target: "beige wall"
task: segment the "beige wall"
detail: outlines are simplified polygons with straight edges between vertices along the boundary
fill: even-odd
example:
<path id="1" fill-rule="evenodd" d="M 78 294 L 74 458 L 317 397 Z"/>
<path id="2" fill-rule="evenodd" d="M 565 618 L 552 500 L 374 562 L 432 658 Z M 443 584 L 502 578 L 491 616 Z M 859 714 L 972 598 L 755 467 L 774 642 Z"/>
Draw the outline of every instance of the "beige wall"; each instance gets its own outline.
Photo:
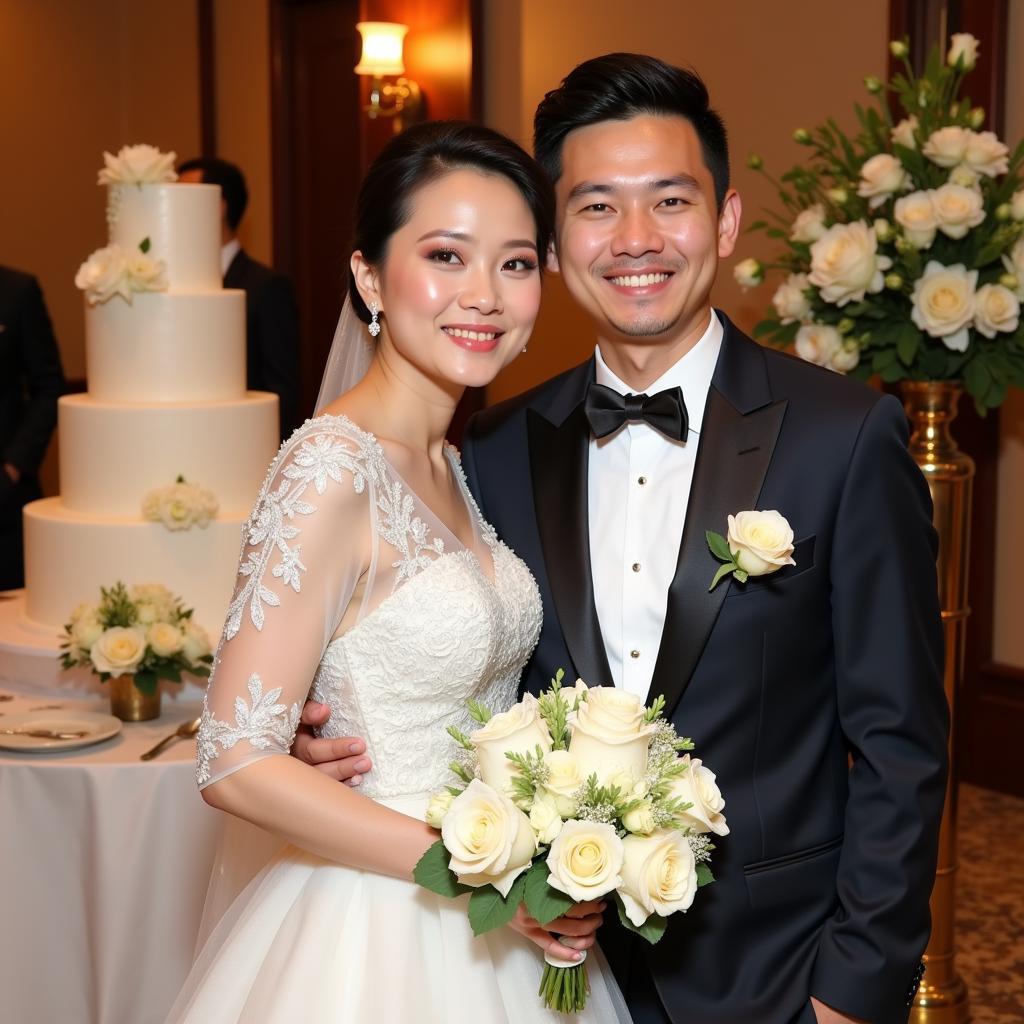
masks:
<path id="1" fill-rule="evenodd" d="M 125 143 L 145 142 L 185 155 L 199 150 L 199 120 L 197 29 L 195 3 L 140 4 L 132 0 L 0 0 L 0 135 L 8 144 L 0 165 L 0 192 L 3 196 L 3 227 L 0 233 L 0 262 L 35 274 L 41 281 L 69 376 L 84 376 L 84 333 L 81 295 L 72 280 L 82 259 L 105 242 L 104 191 L 95 184 L 104 149 L 115 151 Z"/>
<path id="2" fill-rule="evenodd" d="M 488 123 L 529 146 L 532 113 L 538 101 L 578 62 L 611 50 L 641 51 L 697 70 L 707 82 L 713 101 L 729 127 L 734 168 L 733 179 L 745 203 L 745 222 L 752 223 L 773 195 L 760 177 L 747 170 L 743 161 L 750 150 L 763 154 L 770 169 L 783 170 L 807 152 L 790 141 L 793 129 L 835 115 L 841 123 L 852 128 L 853 102 L 867 98 L 861 82 L 866 74 L 886 75 L 888 0 L 866 0 L 854 5 L 841 0 L 790 0 L 784 5 L 748 1 L 715 5 L 702 0 L 648 0 L 637 8 L 620 0 L 485 0 L 485 115 Z M 506 370 L 488 391 L 492 401 L 517 393 L 541 379 L 584 359 L 592 348 L 592 331 L 556 278 L 547 282 L 544 307 L 528 353 Z M 732 281 L 731 263 L 746 256 L 768 256 L 773 251 L 761 234 L 742 238 L 738 254 L 720 272 L 713 300 L 747 329 L 759 320 L 772 292 L 767 287 L 744 295 Z M 827 34 L 822 35 L 822 18 L 828 18 Z"/>
<path id="3" fill-rule="evenodd" d="M 1001 435 L 998 488 L 993 653 L 996 661 L 1024 669 L 1024 544 L 1019 524 L 1024 513 L 1024 393 L 1015 390 L 1000 411 Z M 1008 60 L 1006 138 L 1011 145 L 1024 137 L 1024 68 L 1020 60 Z M 1010 7 L 1007 51 L 1009 55 L 1024 53 L 1024 2 L 1017 0 Z"/>

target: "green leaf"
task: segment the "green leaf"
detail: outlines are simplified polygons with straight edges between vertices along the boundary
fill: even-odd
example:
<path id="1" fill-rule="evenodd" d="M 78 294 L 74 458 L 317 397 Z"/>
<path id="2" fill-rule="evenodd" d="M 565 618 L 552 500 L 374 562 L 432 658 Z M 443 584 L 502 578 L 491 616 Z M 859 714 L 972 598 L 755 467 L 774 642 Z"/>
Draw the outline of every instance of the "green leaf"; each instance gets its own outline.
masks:
<path id="1" fill-rule="evenodd" d="M 708 545 L 712 553 L 720 560 L 730 562 L 732 561 L 732 554 L 730 550 L 726 539 L 721 535 L 712 531 L 707 531 L 706 536 Z"/>
<path id="2" fill-rule="evenodd" d="M 917 353 L 921 339 L 921 332 L 911 323 L 905 323 L 901 326 L 897 339 L 897 355 L 901 362 L 907 367 L 911 366 Z"/>
<path id="3" fill-rule="evenodd" d="M 705 862 L 696 865 L 696 875 L 698 888 L 708 884 L 715 880 L 709 865 Z"/>
<path id="4" fill-rule="evenodd" d="M 715 575 L 709 587 L 709 592 L 713 591 L 722 579 L 733 572 L 739 572 L 739 567 L 731 561 L 721 566 Z"/>
<path id="5" fill-rule="evenodd" d="M 519 905 L 523 900 L 523 892 L 525 885 L 525 872 L 517 878 L 509 891 L 508 897 L 504 897 L 491 884 L 475 889 L 469 901 L 468 916 L 475 937 L 507 924 L 512 920 Z"/>
<path id="6" fill-rule="evenodd" d="M 567 895 L 549 886 L 547 880 L 550 874 L 545 860 L 536 860 L 525 876 L 524 900 L 528 913 L 543 926 L 563 915 L 574 905 L 574 901 Z"/>
<path id="7" fill-rule="evenodd" d="M 992 383 L 992 377 L 988 367 L 982 359 L 976 357 L 965 365 L 963 376 L 965 387 L 972 396 L 979 400 L 983 400 Z"/>
<path id="8" fill-rule="evenodd" d="M 467 703 L 467 708 L 471 716 L 480 724 L 484 725 L 489 721 L 492 716 L 490 709 L 475 700 L 471 699 Z"/>
<path id="9" fill-rule="evenodd" d="M 649 944 L 655 944 L 662 938 L 667 926 L 668 919 L 652 912 L 642 926 L 637 927 L 627 916 L 621 897 L 616 891 L 614 899 L 618 910 L 620 921 L 626 929 L 633 932 L 646 940 Z"/>
<path id="10" fill-rule="evenodd" d="M 753 329 L 753 337 L 758 338 L 774 332 L 780 327 L 780 323 L 774 319 L 766 319 L 759 322 Z"/>
<path id="11" fill-rule="evenodd" d="M 140 242 L 139 247 L 140 251 L 144 254 L 148 253 L 151 247 L 151 242 L 149 237 L 147 236 Z"/>
<path id="12" fill-rule="evenodd" d="M 471 891 L 469 887 L 459 883 L 456 876 L 448 867 L 449 855 L 442 840 L 438 839 L 424 854 L 414 868 L 413 878 L 418 884 L 432 892 L 447 898 L 453 898 L 463 893 Z"/>
<path id="13" fill-rule="evenodd" d="M 158 677 L 155 672 L 148 670 L 144 670 L 135 672 L 134 679 L 134 685 L 144 694 L 151 695 L 155 692 L 158 684 Z"/>

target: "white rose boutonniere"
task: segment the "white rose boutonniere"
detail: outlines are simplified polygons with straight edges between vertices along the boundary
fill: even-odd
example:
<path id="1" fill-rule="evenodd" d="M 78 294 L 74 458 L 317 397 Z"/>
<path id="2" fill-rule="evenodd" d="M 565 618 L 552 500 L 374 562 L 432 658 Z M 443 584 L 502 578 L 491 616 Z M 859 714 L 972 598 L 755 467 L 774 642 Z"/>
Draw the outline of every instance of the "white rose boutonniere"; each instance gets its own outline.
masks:
<path id="1" fill-rule="evenodd" d="M 785 517 L 775 510 L 761 511 L 744 511 L 728 517 L 728 537 L 709 531 L 705 534 L 712 555 L 724 562 L 712 580 L 709 591 L 713 590 L 723 578 L 731 574 L 739 583 L 745 583 L 748 577 L 770 574 L 785 566 L 796 564 L 792 557 L 794 536 L 792 529 Z"/>

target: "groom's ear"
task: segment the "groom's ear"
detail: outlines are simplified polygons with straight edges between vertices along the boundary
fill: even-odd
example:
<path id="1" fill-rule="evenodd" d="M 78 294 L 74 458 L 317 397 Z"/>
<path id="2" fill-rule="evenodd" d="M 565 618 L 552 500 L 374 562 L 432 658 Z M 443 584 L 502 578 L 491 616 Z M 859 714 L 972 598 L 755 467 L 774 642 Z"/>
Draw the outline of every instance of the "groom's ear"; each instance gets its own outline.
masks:
<path id="1" fill-rule="evenodd" d="M 738 238 L 742 213 L 742 204 L 739 194 L 733 189 L 729 189 L 723 201 L 718 220 L 718 258 L 726 258 L 733 253 Z"/>
<path id="2" fill-rule="evenodd" d="M 368 308 L 372 303 L 376 303 L 379 309 L 384 309 L 380 294 L 379 279 L 376 269 L 364 259 L 362 252 L 358 250 L 352 253 L 350 261 L 350 267 L 358 292 Z"/>
<path id="3" fill-rule="evenodd" d="M 549 272 L 554 273 L 560 273 L 560 268 L 554 240 L 549 245 L 546 257 L 546 267 Z"/>

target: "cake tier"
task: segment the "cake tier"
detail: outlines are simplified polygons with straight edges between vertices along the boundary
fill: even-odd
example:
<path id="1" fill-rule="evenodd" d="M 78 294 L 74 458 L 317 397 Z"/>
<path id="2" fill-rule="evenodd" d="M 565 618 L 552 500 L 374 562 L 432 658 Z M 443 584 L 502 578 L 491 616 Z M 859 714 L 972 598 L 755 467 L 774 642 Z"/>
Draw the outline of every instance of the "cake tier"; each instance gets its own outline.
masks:
<path id="1" fill-rule="evenodd" d="M 149 240 L 148 256 L 164 261 L 169 291 L 216 291 L 222 287 L 222 273 L 220 263 L 221 235 L 221 194 L 219 186 L 203 184 L 110 185 L 109 206 L 110 241 L 135 251 L 145 238 Z"/>
<path id="2" fill-rule="evenodd" d="M 278 442 L 278 398 L 271 393 L 253 392 L 238 400 L 154 405 L 103 402 L 82 394 L 64 396 L 58 403 L 61 502 L 68 510 L 90 514 L 137 517 L 146 491 L 174 482 L 179 475 L 214 492 L 222 514 L 247 514 L 256 497 Z"/>
<path id="3" fill-rule="evenodd" d="M 101 305 L 85 307 L 87 379 L 89 394 L 100 401 L 153 402 L 217 401 L 243 398 L 246 388 L 245 292 L 239 289 L 213 292 L 175 293 L 156 292 L 136 294 L 131 305 L 116 296 Z"/>
<path id="4" fill-rule="evenodd" d="M 220 629 L 234 588 L 244 520 L 243 515 L 220 517 L 205 528 L 171 533 L 163 525 L 134 518 L 97 517 L 76 513 L 64 507 L 58 497 L 29 503 L 24 510 L 24 534 L 27 617 L 39 623 L 60 628 L 80 601 L 99 599 L 99 588 L 121 580 L 128 584 L 155 582 L 163 584 L 195 610 L 195 619 L 216 636 Z"/>

